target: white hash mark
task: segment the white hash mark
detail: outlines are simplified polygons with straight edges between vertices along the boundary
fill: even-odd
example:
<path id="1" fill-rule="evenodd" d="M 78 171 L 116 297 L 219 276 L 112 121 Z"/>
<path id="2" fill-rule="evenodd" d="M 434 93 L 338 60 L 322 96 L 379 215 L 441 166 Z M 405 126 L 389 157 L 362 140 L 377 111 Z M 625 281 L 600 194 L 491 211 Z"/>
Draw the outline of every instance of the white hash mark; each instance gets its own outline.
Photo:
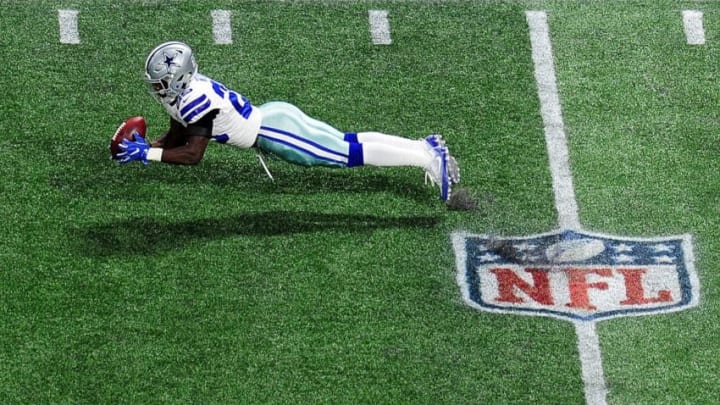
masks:
<path id="1" fill-rule="evenodd" d="M 392 42 L 390 35 L 390 25 L 388 19 L 388 10 L 369 10 L 369 17 L 370 31 L 373 44 L 378 45 L 390 45 Z"/>
<path id="2" fill-rule="evenodd" d="M 80 44 L 80 38 L 78 30 L 78 16 L 79 10 L 61 9 L 58 12 L 60 39 L 61 44 Z"/>

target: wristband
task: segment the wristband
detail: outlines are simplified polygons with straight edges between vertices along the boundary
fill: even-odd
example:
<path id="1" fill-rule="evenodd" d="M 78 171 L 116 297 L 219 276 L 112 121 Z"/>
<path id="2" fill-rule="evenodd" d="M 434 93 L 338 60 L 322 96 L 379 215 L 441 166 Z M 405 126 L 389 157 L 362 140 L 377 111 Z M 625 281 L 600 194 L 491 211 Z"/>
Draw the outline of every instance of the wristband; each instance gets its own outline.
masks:
<path id="1" fill-rule="evenodd" d="M 161 148 L 150 147 L 145 158 L 149 161 L 162 161 L 162 160 L 163 149 Z"/>

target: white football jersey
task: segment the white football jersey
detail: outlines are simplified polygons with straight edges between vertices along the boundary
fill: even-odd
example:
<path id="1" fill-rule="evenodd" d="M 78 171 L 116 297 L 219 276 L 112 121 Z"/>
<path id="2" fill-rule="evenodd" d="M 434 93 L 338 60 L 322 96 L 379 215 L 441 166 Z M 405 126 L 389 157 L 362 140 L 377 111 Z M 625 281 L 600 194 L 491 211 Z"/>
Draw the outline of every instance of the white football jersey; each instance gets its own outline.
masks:
<path id="1" fill-rule="evenodd" d="M 212 137 L 216 142 L 230 144 L 242 148 L 251 148 L 255 142 L 261 125 L 262 114 L 259 108 L 255 108 L 245 97 L 218 82 L 198 73 L 193 78 L 186 89 L 173 104 L 163 104 L 171 117 L 186 126 L 197 122 L 209 112 L 217 109 L 219 114 L 213 119 Z"/>

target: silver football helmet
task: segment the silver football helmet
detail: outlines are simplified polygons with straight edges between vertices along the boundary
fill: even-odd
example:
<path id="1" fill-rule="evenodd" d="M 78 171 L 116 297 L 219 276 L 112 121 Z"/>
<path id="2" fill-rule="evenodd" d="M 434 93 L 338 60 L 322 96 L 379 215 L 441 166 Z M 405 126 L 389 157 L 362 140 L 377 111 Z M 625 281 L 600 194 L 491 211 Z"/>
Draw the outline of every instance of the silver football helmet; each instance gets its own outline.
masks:
<path id="1" fill-rule="evenodd" d="M 145 80 L 148 84 L 151 95 L 163 104 L 171 104 L 185 89 L 198 69 L 192 50 L 187 44 L 176 41 L 172 41 L 161 44 L 151 51 L 145 63 Z"/>

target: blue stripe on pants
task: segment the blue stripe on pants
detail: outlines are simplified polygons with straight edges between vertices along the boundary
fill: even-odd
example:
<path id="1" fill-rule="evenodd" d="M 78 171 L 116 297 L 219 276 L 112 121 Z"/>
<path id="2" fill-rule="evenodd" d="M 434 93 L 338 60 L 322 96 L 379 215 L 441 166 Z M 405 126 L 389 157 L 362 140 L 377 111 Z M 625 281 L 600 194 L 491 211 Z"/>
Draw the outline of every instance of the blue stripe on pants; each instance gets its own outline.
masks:
<path id="1" fill-rule="evenodd" d="M 305 166 L 314 166 L 349 167 L 348 160 L 352 161 L 353 165 L 358 165 L 358 147 L 353 147 L 352 158 L 350 144 L 344 140 L 345 134 L 323 122 L 309 117 L 294 105 L 284 102 L 269 102 L 258 107 L 262 112 L 263 117 L 258 139 L 258 146 L 264 151 L 272 153 L 289 162 Z"/>

